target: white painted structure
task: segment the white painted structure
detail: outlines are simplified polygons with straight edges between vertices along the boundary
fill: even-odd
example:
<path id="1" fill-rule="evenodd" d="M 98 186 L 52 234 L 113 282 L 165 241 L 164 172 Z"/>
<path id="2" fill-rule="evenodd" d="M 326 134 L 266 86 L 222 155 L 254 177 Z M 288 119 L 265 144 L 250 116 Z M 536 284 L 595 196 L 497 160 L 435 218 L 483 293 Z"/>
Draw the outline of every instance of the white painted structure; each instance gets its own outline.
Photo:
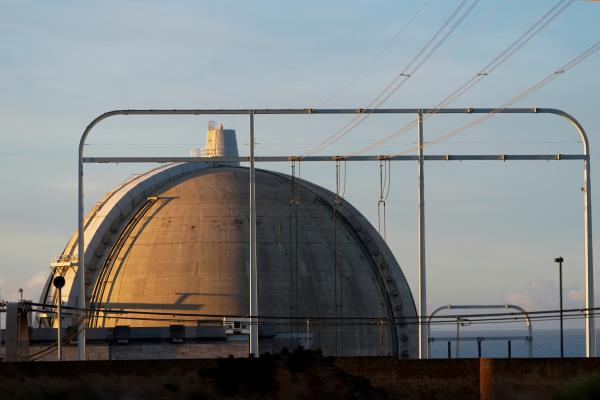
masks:
<path id="1" fill-rule="evenodd" d="M 209 124 L 206 139 L 204 150 L 204 157 L 239 157 L 236 135 L 236 131 L 232 129 L 225 129 L 222 123 L 219 127 L 215 127 L 215 124 L 212 120 Z M 237 161 L 236 165 L 240 165 Z"/>

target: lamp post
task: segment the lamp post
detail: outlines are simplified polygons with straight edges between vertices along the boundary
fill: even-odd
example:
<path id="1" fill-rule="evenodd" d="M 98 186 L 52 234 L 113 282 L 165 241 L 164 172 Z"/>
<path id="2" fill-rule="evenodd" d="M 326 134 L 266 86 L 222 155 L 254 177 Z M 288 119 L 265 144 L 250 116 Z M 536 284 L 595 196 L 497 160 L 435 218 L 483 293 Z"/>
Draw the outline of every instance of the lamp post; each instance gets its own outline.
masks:
<path id="1" fill-rule="evenodd" d="M 563 296 L 562 273 L 562 264 L 564 261 L 564 257 L 558 257 L 554 260 L 559 266 L 559 281 L 560 315 L 560 355 L 562 359 L 564 356 L 564 347 L 563 324 Z"/>
<path id="2" fill-rule="evenodd" d="M 63 276 L 56 276 L 53 280 L 53 284 L 58 292 L 57 322 L 57 353 L 58 361 L 62 361 L 63 357 L 62 350 L 62 309 L 61 305 L 62 301 L 62 294 L 61 290 L 65 284 L 65 280 Z"/>

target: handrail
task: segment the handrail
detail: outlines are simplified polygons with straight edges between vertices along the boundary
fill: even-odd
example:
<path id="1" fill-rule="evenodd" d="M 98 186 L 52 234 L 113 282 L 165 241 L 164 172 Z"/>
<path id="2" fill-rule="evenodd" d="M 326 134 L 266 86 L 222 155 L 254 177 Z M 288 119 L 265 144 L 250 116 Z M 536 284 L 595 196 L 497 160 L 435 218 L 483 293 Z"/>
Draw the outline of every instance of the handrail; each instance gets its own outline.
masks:
<path id="1" fill-rule="evenodd" d="M 520 312 L 525 319 L 528 330 L 528 351 L 530 359 L 533 355 L 532 340 L 533 340 L 531 320 L 527 311 L 521 307 L 513 304 L 495 305 L 452 305 L 450 304 L 436 308 L 428 317 L 426 321 L 428 342 L 432 341 L 430 338 L 431 320 L 437 313 L 444 310 L 461 309 L 498 309 L 502 308 L 507 309 L 514 309 Z M 430 358 L 429 342 L 426 349 L 427 357 L 425 358 Z"/>

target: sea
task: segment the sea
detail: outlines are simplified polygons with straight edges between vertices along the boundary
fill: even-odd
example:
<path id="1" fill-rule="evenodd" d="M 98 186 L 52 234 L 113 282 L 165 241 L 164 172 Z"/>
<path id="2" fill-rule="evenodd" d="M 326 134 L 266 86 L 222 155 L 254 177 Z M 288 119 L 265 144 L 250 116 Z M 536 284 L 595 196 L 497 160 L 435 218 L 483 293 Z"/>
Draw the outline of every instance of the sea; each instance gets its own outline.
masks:
<path id="1" fill-rule="evenodd" d="M 521 339 L 527 336 L 527 329 L 521 329 L 483 330 L 465 329 L 459 332 L 460 337 L 459 358 L 478 358 L 478 345 L 476 340 L 465 340 L 463 339 L 481 337 L 481 356 L 491 358 L 507 358 L 509 354 L 508 340 L 502 339 L 501 337 L 513 336 L 510 346 L 510 357 L 515 358 L 522 358 L 529 357 L 528 342 Z M 548 357 L 560 357 L 560 329 L 534 329 L 532 333 L 532 351 L 533 357 L 543 358 Z M 430 338 L 448 338 L 443 341 L 433 341 L 430 345 L 431 358 L 448 358 L 448 341 L 450 341 L 451 358 L 456 358 L 456 330 L 445 330 L 432 330 Z M 585 353 L 585 333 L 583 329 L 564 329 L 564 357 L 583 357 Z M 493 337 L 500 340 L 484 340 Z"/>

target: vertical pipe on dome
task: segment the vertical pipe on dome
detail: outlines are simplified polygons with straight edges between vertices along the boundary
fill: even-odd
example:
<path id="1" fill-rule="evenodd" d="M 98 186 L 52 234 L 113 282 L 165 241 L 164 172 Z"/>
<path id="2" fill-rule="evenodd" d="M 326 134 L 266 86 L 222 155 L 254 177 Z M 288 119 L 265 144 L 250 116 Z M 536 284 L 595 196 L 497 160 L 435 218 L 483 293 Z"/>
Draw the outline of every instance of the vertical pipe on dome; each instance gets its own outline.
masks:
<path id="1" fill-rule="evenodd" d="M 255 164 L 254 149 L 255 145 L 254 128 L 254 112 L 250 110 L 250 168 L 249 172 L 250 178 L 250 191 L 249 195 L 250 199 L 250 224 L 249 231 L 250 235 L 249 239 L 250 243 L 250 256 L 249 275 L 250 279 L 249 286 L 250 291 L 249 306 L 250 321 L 249 332 L 249 354 L 259 357 L 258 338 L 258 321 L 257 316 L 258 312 L 257 295 L 257 257 L 256 234 L 256 209 L 255 186 Z"/>

